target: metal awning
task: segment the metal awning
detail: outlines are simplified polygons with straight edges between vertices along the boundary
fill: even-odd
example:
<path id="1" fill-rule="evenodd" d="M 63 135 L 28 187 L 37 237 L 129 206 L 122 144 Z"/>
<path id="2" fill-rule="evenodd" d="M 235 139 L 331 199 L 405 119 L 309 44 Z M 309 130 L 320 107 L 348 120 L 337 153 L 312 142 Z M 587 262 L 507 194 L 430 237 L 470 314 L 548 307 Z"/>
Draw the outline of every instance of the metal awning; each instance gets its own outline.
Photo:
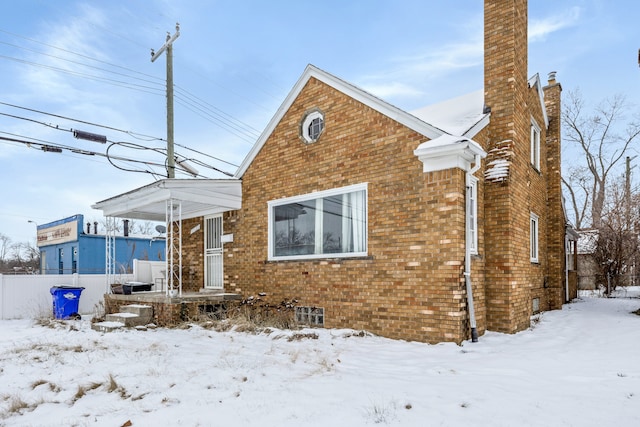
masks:
<path id="1" fill-rule="evenodd" d="M 241 208 L 242 191 L 241 186 L 242 182 L 238 179 L 163 179 L 142 187 L 96 203 L 91 207 L 102 211 L 105 217 L 113 217 L 159 221 L 166 221 L 167 201 L 180 202 L 182 211 L 182 220 L 207 215 L 212 215 Z"/>

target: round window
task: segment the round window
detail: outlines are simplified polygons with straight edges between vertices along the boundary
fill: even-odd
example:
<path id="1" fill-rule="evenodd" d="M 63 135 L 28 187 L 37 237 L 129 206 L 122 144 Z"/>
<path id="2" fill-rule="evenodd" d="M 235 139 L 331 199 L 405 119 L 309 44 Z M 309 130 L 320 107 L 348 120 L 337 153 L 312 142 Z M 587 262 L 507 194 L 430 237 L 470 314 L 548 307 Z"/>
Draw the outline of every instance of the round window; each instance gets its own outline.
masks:
<path id="1" fill-rule="evenodd" d="M 305 142 L 310 143 L 316 142 L 320 137 L 324 129 L 324 117 L 321 111 L 315 110 L 307 114 L 304 118 L 301 124 L 301 136 Z"/>

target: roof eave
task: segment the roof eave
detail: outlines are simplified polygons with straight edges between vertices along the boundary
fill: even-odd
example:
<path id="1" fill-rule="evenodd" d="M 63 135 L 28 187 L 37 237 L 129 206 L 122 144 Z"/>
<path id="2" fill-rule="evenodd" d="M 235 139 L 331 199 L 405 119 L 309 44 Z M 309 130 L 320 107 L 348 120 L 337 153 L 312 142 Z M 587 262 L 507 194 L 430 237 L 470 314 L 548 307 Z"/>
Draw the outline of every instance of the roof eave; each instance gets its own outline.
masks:
<path id="1" fill-rule="evenodd" d="M 310 64 L 305 69 L 303 73 L 285 99 L 239 167 L 234 176 L 236 178 L 242 177 L 269 137 L 309 80 L 313 77 L 326 84 L 388 117 L 431 139 L 437 138 L 445 132 L 392 105 L 357 87 L 318 68 Z"/>

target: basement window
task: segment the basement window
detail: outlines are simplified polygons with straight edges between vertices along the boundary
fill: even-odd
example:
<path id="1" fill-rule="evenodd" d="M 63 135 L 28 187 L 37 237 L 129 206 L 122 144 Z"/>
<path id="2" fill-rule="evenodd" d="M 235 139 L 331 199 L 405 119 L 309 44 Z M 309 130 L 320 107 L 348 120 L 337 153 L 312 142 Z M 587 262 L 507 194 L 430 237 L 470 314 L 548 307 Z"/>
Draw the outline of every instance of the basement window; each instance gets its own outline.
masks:
<path id="1" fill-rule="evenodd" d="M 324 308 L 314 307 L 295 307 L 295 319 L 297 323 L 309 325 L 320 326 L 324 326 Z"/>
<path id="2" fill-rule="evenodd" d="M 532 301 L 532 310 L 534 314 L 538 313 L 540 310 L 540 299 L 538 298 L 534 298 Z"/>

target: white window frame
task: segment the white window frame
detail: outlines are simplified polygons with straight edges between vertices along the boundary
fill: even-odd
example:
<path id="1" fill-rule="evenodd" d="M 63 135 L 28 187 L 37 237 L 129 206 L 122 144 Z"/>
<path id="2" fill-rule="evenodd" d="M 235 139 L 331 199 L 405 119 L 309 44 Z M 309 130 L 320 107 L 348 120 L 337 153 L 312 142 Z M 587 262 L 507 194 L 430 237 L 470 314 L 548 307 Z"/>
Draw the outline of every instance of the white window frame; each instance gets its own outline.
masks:
<path id="1" fill-rule="evenodd" d="M 476 177 L 468 175 L 467 190 L 467 215 L 469 238 L 468 243 L 470 247 L 470 253 L 476 255 L 478 254 L 478 203 L 477 198 L 478 180 Z"/>
<path id="2" fill-rule="evenodd" d="M 326 258 L 343 258 L 367 256 L 368 250 L 368 183 L 364 183 L 323 191 L 315 192 L 297 196 L 268 201 L 268 261 L 293 260 L 315 259 Z M 353 252 L 329 253 L 320 253 L 297 255 L 275 256 L 274 221 L 275 220 L 274 209 L 279 206 L 302 202 L 307 202 L 313 200 L 319 200 L 321 203 L 323 198 L 357 192 L 364 191 L 363 219 L 365 223 L 363 236 L 361 236 L 363 240 L 362 245 L 364 250 Z M 322 221 L 316 218 L 316 224 Z M 320 242 L 315 241 L 317 248 Z"/>
<path id="3" fill-rule="evenodd" d="M 530 136 L 531 146 L 531 164 L 536 170 L 540 171 L 540 144 L 541 132 L 540 128 L 534 119 L 532 117 L 531 122 L 531 132 Z"/>
<path id="4" fill-rule="evenodd" d="M 530 261 L 533 263 L 539 263 L 539 218 L 536 214 L 532 213 L 530 215 Z"/>
<path id="5" fill-rule="evenodd" d="M 324 115 L 321 111 L 316 109 L 308 113 L 304 118 L 301 124 L 301 136 L 306 143 L 313 143 L 319 140 L 320 137 L 324 131 Z M 316 119 L 322 120 L 322 128 L 317 136 L 313 137 L 309 132 L 311 124 Z"/>

